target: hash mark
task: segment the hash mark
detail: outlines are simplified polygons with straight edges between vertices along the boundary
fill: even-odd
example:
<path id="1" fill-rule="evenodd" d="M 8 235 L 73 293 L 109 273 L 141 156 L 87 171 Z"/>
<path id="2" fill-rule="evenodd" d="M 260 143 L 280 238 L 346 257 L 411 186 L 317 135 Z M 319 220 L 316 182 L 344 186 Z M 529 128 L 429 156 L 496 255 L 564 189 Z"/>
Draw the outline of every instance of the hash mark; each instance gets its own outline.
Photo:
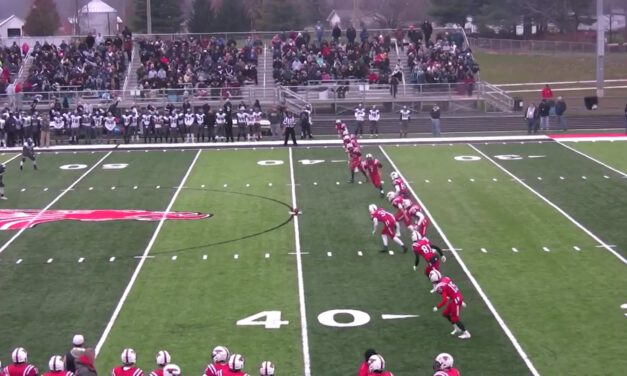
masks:
<path id="1" fill-rule="evenodd" d="M 550 252 L 550 249 L 546 247 L 541 248 L 546 252 Z"/>
<path id="2" fill-rule="evenodd" d="M 332 252 L 327 252 L 327 256 L 330 257 L 332 257 Z"/>
<path id="3" fill-rule="evenodd" d="M 270 186 L 271 188 L 272 184 L 271 182 L 267 184 L 269 185 L 267 186 Z"/>
<path id="4" fill-rule="evenodd" d="M 202 259 L 205 260 L 207 260 L 208 256 L 206 255 L 207 254 L 203 255 Z"/>
<path id="5" fill-rule="evenodd" d="M 475 179 L 474 178 L 470 178 L 470 180 L 471 182 L 475 182 Z"/>
<path id="6" fill-rule="evenodd" d="M 78 263 L 82 263 L 85 259 L 86 258 L 82 257 L 78 259 Z"/>
<path id="7" fill-rule="evenodd" d="M 560 180 L 564 180 L 566 179 L 562 176 L 560 176 Z"/>
<path id="8" fill-rule="evenodd" d="M 23 260 L 22 259 L 18 259 L 16 262 L 16 264 L 18 264 L 22 263 Z"/>
<path id="9" fill-rule="evenodd" d="M 607 179 L 610 179 L 610 177 L 606 175 L 602 176 Z"/>
<path id="10" fill-rule="evenodd" d="M 537 177 L 537 179 L 541 181 L 542 179 L 542 177 Z"/>
<path id="11" fill-rule="evenodd" d="M 134 190 L 138 189 L 138 186 L 134 186 L 133 188 Z"/>
<path id="12" fill-rule="evenodd" d="M 358 256 L 363 256 L 363 252 L 361 251 L 359 251 L 357 252 Z"/>
<path id="13" fill-rule="evenodd" d="M 224 184 L 224 188 L 228 187 L 228 184 Z"/>
<path id="14" fill-rule="evenodd" d="M 338 181 L 336 181 L 336 185 L 340 185 L 340 182 Z"/>
<path id="15" fill-rule="evenodd" d="M 270 258 L 270 254 L 269 253 L 265 253 L 265 257 L 266 259 Z"/>
<path id="16" fill-rule="evenodd" d="M 22 188 L 21 191 L 22 192 L 26 191 L 26 188 Z"/>
<path id="17" fill-rule="evenodd" d="M 53 258 L 49 258 L 47 261 L 48 265 L 49 264 L 53 262 Z"/>
<path id="18" fill-rule="evenodd" d="M 573 249 L 576 251 L 580 251 L 581 249 L 577 246 L 573 246 Z"/>
<path id="19" fill-rule="evenodd" d="M 113 186 L 112 185 L 111 190 L 115 190 L 116 188 L 117 187 Z"/>
<path id="20" fill-rule="evenodd" d="M 453 181 L 450 179 L 448 179 L 448 182 L 451 183 Z"/>
<path id="21" fill-rule="evenodd" d="M 314 181 L 313 185 L 317 185 L 319 183 L 315 182 Z"/>
<path id="22" fill-rule="evenodd" d="M 176 261 L 178 257 L 177 255 L 173 255 L 171 258 L 172 261 Z"/>
<path id="23" fill-rule="evenodd" d="M 88 189 L 89 191 L 93 190 L 93 187 L 89 187 Z"/>
<path id="24" fill-rule="evenodd" d="M 47 191 L 48 191 L 48 189 L 46 186 L 43 190 L 44 192 Z"/>
<path id="25" fill-rule="evenodd" d="M 250 187 L 250 184 L 246 184 L 246 187 Z"/>
<path id="26" fill-rule="evenodd" d="M 238 253 L 237 255 L 236 253 L 234 256 L 234 260 L 235 258 L 237 260 L 239 257 Z"/>
<path id="27" fill-rule="evenodd" d="M 518 253 L 518 252 L 517 248 L 512 248 L 512 251 L 516 253 Z"/>
<path id="28" fill-rule="evenodd" d="M 394 251 L 390 250 L 389 249 L 388 253 L 391 257 L 392 256 L 394 255 Z"/>
<path id="29" fill-rule="evenodd" d="M 425 183 L 429 183 L 431 182 L 427 179 L 426 178 Z"/>
<path id="30" fill-rule="evenodd" d="M 479 249 L 482 251 L 480 252 L 487 253 L 487 250 L 484 248 Z"/>
<path id="31" fill-rule="evenodd" d="M 116 257 L 115 256 L 111 256 L 113 257 L 110 257 L 109 262 L 111 262 L 115 261 Z"/>
<path id="32" fill-rule="evenodd" d="M 203 184 L 202 183 L 201 188 L 205 188 L 205 185 Z"/>
<path id="33" fill-rule="evenodd" d="M 586 180 L 588 178 L 586 176 L 582 176 L 582 179 Z"/>

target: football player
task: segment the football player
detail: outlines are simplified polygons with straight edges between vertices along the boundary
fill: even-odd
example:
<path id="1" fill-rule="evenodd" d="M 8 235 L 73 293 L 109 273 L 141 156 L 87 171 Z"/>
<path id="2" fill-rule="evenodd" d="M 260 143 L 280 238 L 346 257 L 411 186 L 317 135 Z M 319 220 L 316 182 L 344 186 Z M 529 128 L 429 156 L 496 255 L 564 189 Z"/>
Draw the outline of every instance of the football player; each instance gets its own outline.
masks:
<path id="1" fill-rule="evenodd" d="M 339 136 L 342 137 L 344 132 L 345 131 L 347 130 L 347 126 L 341 120 L 337 119 L 335 122 L 335 128 Z"/>
<path id="2" fill-rule="evenodd" d="M 4 173 L 6 170 L 6 168 L 4 164 L 0 164 L 0 199 L 3 200 L 7 200 L 7 198 L 5 195 L 5 186 L 3 182 L 3 179 Z"/>
<path id="3" fill-rule="evenodd" d="M 352 143 L 350 143 L 347 147 L 348 152 L 349 156 L 349 168 L 351 173 L 351 177 L 348 183 L 354 183 L 355 172 L 361 172 L 365 178 L 365 182 L 368 182 L 368 177 L 362 163 L 361 158 L 361 153 L 360 148 Z"/>
<path id="4" fill-rule="evenodd" d="M 387 253 L 388 251 L 388 237 L 391 237 L 395 243 L 402 247 L 404 253 L 407 253 L 407 248 L 399 237 L 399 230 L 397 222 L 392 214 L 382 209 L 373 204 L 369 204 L 369 210 L 373 223 L 373 229 L 372 234 L 374 235 L 377 229 L 378 223 L 380 222 L 384 224 L 381 233 L 384 248 L 380 251 Z"/>
<path id="5" fill-rule="evenodd" d="M 24 348 L 19 347 L 14 349 L 11 355 L 12 363 L 7 366 L 3 369 L 3 373 L 7 376 L 38 376 L 38 370 L 35 366 L 28 363 L 28 354 Z"/>
<path id="6" fill-rule="evenodd" d="M 63 358 L 59 355 L 55 355 L 50 358 L 48 365 L 49 365 L 49 372 L 45 373 L 44 376 L 73 376 L 74 374 L 72 371 L 65 371 Z"/>
<path id="7" fill-rule="evenodd" d="M 412 248 L 415 255 L 415 263 L 412 269 L 417 270 L 421 257 L 423 257 L 427 263 L 425 270 L 425 276 L 429 277 L 431 271 L 434 270 L 440 271 L 440 260 L 445 263 L 446 259 L 439 247 L 432 244 L 427 237 L 421 237 L 415 230 L 412 234 Z"/>
<path id="8" fill-rule="evenodd" d="M 368 376 L 394 376 L 391 372 L 385 370 L 385 361 L 383 357 L 379 354 L 375 354 L 370 357 L 368 361 Z"/>
<path id="9" fill-rule="evenodd" d="M 409 192 L 406 184 L 400 176 L 397 171 L 394 171 L 390 173 L 390 177 L 392 181 L 393 186 L 395 187 L 395 191 L 397 195 L 400 195 L 405 198 L 409 198 Z"/>
<path id="10" fill-rule="evenodd" d="M 460 372 L 455 368 L 453 367 L 454 361 L 453 357 L 447 353 L 442 353 L 437 355 L 433 363 L 433 369 L 435 372 L 433 376 L 460 376 Z"/>
<path id="11" fill-rule="evenodd" d="M 234 354 L 229 357 L 228 363 L 228 367 L 222 374 L 222 376 L 248 376 L 248 374 L 243 371 L 244 365 L 244 357 L 240 354 Z"/>
<path id="12" fill-rule="evenodd" d="M 275 374 L 275 368 L 272 362 L 268 361 L 264 361 L 261 365 L 260 370 L 260 376 L 274 376 Z"/>
<path id="13" fill-rule="evenodd" d="M 403 205 L 404 198 L 395 192 L 391 191 L 386 194 L 386 197 L 388 200 L 396 210 L 394 216 L 397 221 L 402 221 L 406 222 L 405 219 L 406 217 Z"/>
<path id="14" fill-rule="evenodd" d="M 179 366 L 175 364 L 168 364 L 164 366 L 163 371 L 163 375 L 166 376 L 181 376 L 182 372 Z"/>
<path id="15" fill-rule="evenodd" d="M 375 349 L 367 349 L 365 352 L 365 359 L 363 363 L 361 364 L 358 372 L 358 376 L 368 376 L 369 371 L 369 367 L 368 362 L 371 356 L 377 354 Z"/>
<path id="16" fill-rule="evenodd" d="M 404 199 L 403 202 L 403 208 L 405 212 L 406 223 L 408 223 L 408 227 L 412 226 L 419 233 L 421 237 L 425 236 L 429 221 L 419 204 L 415 203 L 408 199 Z"/>
<path id="17" fill-rule="evenodd" d="M 437 306 L 433 307 L 433 311 L 436 312 L 441 308 L 446 305 L 446 307 L 441 314 L 452 324 L 454 329 L 451 333 L 451 335 L 461 334 L 457 337 L 463 339 L 467 339 L 471 338 L 469 331 L 467 331 L 464 325 L 460 320 L 461 309 L 466 306 L 460 290 L 450 277 L 442 277 L 441 273 L 436 270 L 431 270 L 429 277 L 431 281 L 436 286 L 430 291 L 440 293 L 442 297 L 441 301 Z"/>
<path id="18" fill-rule="evenodd" d="M 226 347 L 222 346 L 216 346 L 212 352 L 212 363 L 206 366 L 204 375 L 209 376 L 219 376 L 228 370 L 229 351 Z"/>
<path id="19" fill-rule="evenodd" d="M 168 351 L 164 350 L 160 350 L 156 355 L 156 363 L 157 367 L 152 371 L 151 371 L 149 375 L 152 376 L 164 376 L 164 367 L 170 363 L 171 363 L 171 357 Z"/>
<path id="20" fill-rule="evenodd" d="M 379 160 L 374 158 L 372 154 L 367 154 L 363 166 L 370 178 L 370 180 L 376 189 L 378 189 L 381 197 L 385 196 L 384 195 L 383 183 L 382 183 L 380 175 L 380 170 L 383 166 Z"/>
<path id="21" fill-rule="evenodd" d="M 34 144 L 33 139 L 29 138 L 24 142 L 22 152 L 22 158 L 20 164 L 20 171 L 24 170 L 23 169 L 24 162 L 26 161 L 26 157 L 32 161 L 34 170 L 37 170 L 37 166 L 34 149 Z"/>
<path id="22" fill-rule="evenodd" d="M 112 376 L 143 376 L 143 372 L 140 368 L 136 367 L 136 352 L 131 348 L 127 348 L 123 350 L 121 355 L 122 365 L 113 368 L 112 372 Z"/>

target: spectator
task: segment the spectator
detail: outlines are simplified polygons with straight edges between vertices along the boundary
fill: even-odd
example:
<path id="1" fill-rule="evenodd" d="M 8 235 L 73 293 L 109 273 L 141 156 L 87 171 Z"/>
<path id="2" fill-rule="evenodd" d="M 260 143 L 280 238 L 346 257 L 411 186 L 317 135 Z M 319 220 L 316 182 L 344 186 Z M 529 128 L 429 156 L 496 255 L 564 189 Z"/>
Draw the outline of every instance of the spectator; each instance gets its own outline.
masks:
<path id="1" fill-rule="evenodd" d="M 538 111 L 534 103 L 531 103 L 527 108 L 525 112 L 525 117 L 527 124 L 528 135 L 529 134 L 536 134 L 538 129 L 537 122 L 539 115 Z"/>
<path id="2" fill-rule="evenodd" d="M 361 365 L 360 365 L 358 373 L 358 376 L 368 376 L 369 372 L 368 361 L 371 356 L 377 354 L 377 352 L 373 349 L 367 349 L 365 352 L 365 358 Z"/>
<path id="3" fill-rule="evenodd" d="M 430 41 L 433 30 L 433 27 L 430 21 L 424 21 L 421 27 L 424 37 L 425 44 L 430 44 Z"/>
<path id="4" fill-rule="evenodd" d="M 282 124 L 281 113 L 276 105 L 270 112 L 268 116 L 268 119 L 270 123 L 270 128 L 272 139 L 276 140 L 280 139 L 281 129 L 281 122 Z"/>
<path id="5" fill-rule="evenodd" d="M 414 25 L 410 25 L 409 30 L 407 33 L 407 37 L 408 37 L 410 43 L 412 43 L 416 46 L 420 46 L 420 42 L 422 37 L 422 35 L 420 31 L 416 29 Z"/>
<path id="6" fill-rule="evenodd" d="M 439 137 L 441 136 L 440 125 L 440 109 L 438 105 L 436 105 L 438 104 L 434 105 L 430 113 L 432 128 L 432 133 L 434 137 Z"/>
<path id="7" fill-rule="evenodd" d="M 71 350 L 66 353 L 65 358 L 65 370 L 75 373 L 76 371 L 76 367 L 75 363 L 78 358 L 84 353 L 84 337 L 80 334 L 75 334 L 72 341 L 73 346 Z"/>
<path id="8" fill-rule="evenodd" d="M 561 96 L 556 99 L 558 100 L 557 101 L 555 107 L 555 112 L 558 120 L 558 124 L 559 128 L 563 131 L 567 131 L 568 129 L 565 113 L 567 109 L 567 106 L 565 102 Z"/>
<path id="9" fill-rule="evenodd" d="M 368 41 L 369 35 L 369 33 L 365 24 L 364 24 L 360 33 L 360 35 L 361 43 L 364 44 Z"/>
<path id="10" fill-rule="evenodd" d="M 316 37 L 319 45 L 320 44 L 321 44 L 324 34 L 324 28 L 321 21 L 320 20 L 316 22 L 315 28 Z"/>
<path id="11" fill-rule="evenodd" d="M 549 123 L 550 105 L 547 100 L 548 99 L 542 99 L 542 100 L 538 107 L 538 110 L 540 118 L 540 129 L 546 131 L 550 130 L 549 129 Z"/>
<path id="12" fill-rule="evenodd" d="M 544 88 L 542 89 L 541 94 L 542 99 L 548 101 L 552 99 L 553 99 L 553 93 L 549 85 L 550 84 L 546 84 Z"/>
<path id="13" fill-rule="evenodd" d="M 348 27 L 346 31 L 346 36 L 348 41 L 348 45 L 350 46 L 354 45 L 354 44 L 357 34 L 356 30 L 352 25 Z"/>
<path id="14" fill-rule="evenodd" d="M 95 44 L 95 40 L 94 36 L 90 33 L 86 36 L 85 42 L 88 49 L 92 49 L 93 48 Z"/>
<path id="15" fill-rule="evenodd" d="M 22 45 L 22 53 L 25 58 L 27 56 L 30 49 L 30 48 L 29 44 L 25 41 Z"/>
<path id="16" fill-rule="evenodd" d="M 341 29 L 338 22 L 338 24 L 335 24 L 334 29 L 333 27 L 332 34 L 333 40 L 335 44 L 339 43 L 339 39 L 341 36 Z"/>
<path id="17" fill-rule="evenodd" d="M 411 121 L 411 110 L 406 107 L 408 106 L 404 105 L 402 109 L 400 111 L 400 137 L 402 138 L 407 137 L 408 130 L 410 119 Z"/>
<path id="18" fill-rule="evenodd" d="M 76 371 L 74 373 L 75 376 L 97 376 L 97 371 L 94 364 L 95 356 L 95 351 L 91 348 L 86 348 L 78 358 L 75 363 L 76 367 Z"/>
<path id="19" fill-rule="evenodd" d="M 397 93 L 398 89 L 399 81 L 397 77 L 398 76 L 393 75 L 390 80 L 390 92 L 393 98 L 396 98 Z"/>
<path id="20" fill-rule="evenodd" d="M 375 104 L 373 104 L 371 109 L 369 110 L 370 132 L 370 136 L 373 137 L 373 136 L 378 137 L 378 122 L 380 118 L 380 112 L 377 108 Z"/>

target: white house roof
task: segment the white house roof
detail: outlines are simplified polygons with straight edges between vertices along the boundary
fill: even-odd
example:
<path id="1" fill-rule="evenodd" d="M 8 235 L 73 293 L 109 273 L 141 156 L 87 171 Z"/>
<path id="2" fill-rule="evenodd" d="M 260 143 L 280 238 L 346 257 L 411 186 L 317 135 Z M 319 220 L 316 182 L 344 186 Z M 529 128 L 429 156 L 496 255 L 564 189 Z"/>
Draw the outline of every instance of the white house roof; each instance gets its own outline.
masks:
<path id="1" fill-rule="evenodd" d="M 101 0 L 92 0 L 80 9 L 80 13 L 115 13 L 118 11 L 103 1 Z"/>
<path id="2" fill-rule="evenodd" d="M 22 23 L 23 24 L 24 22 L 25 21 L 15 15 L 11 15 L 11 16 L 1 21 L 0 22 L 0 26 L 1 26 L 10 21 L 13 19 L 15 19 Z"/>

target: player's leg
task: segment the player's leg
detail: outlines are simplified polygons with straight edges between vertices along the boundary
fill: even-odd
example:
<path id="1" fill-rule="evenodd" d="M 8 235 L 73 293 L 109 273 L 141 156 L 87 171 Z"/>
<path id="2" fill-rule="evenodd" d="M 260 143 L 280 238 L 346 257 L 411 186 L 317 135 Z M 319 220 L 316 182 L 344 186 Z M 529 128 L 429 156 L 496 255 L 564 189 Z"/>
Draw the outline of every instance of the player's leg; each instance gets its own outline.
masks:
<path id="1" fill-rule="evenodd" d="M 385 232 L 385 227 L 381 235 L 383 244 L 383 249 L 379 252 L 383 252 L 387 253 L 388 251 L 388 236 Z"/>
<path id="2" fill-rule="evenodd" d="M 26 159 L 24 155 L 23 155 L 21 159 L 19 168 L 21 172 L 23 170 L 23 166 Z"/>
<path id="3" fill-rule="evenodd" d="M 0 199 L 5 200 L 7 200 L 7 198 L 5 195 L 5 186 L 3 182 L 3 177 L 4 176 L 0 175 Z"/>
<path id="4" fill-rule="evenodd" d="M 34 155 L 30 155 L 29 157 L 31 160 L 32 161 L 34 170 L 37 170 L 37 164 L 36 157 Z"/>

